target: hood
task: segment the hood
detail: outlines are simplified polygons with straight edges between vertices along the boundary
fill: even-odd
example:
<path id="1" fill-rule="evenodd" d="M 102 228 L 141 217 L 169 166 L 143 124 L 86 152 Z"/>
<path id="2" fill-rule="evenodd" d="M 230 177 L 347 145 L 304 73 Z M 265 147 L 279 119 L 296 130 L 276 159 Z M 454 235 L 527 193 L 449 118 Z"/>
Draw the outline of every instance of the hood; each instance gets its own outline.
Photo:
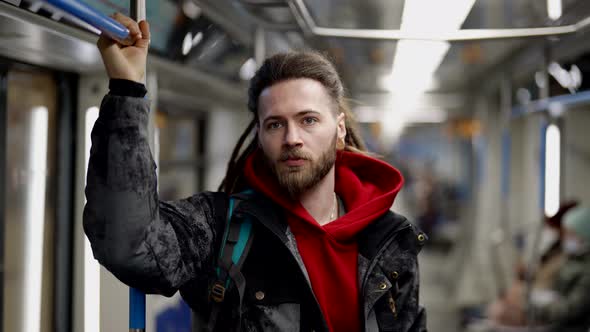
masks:
<path id="1" fill-rule="evenodd" d="M 310 227 L 319 232 L 327 233 L 339 241 L 348 241 L 378 217 L 388 211 L 391 207 L 397 194 L 402 187 L 404 181 L 401 174 L 398 170 L 386 163 L 377 159 L 357 153 L 345 151 L 338 151 L 335 166 L 335 192 L 343 202 L 346 209 L 346 214 L 335 220 L 321 227 L 300 203 L 292 199 L 280 187 L 274 176 L 264 161 L 261 149 L 258 149 L 248 157 L 244 171 L 245 178 L 252 188 L 268 197 L 284 208 L 289 213 L 304 221 Z"/>

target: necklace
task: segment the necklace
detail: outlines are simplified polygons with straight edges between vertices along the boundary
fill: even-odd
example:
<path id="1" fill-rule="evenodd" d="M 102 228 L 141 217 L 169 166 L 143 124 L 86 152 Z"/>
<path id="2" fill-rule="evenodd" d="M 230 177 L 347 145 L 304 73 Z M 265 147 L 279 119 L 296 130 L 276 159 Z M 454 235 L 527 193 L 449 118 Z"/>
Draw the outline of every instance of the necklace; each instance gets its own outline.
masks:
<path id="1" fill-rule="evenodd" d="M 332 211 L 330 215 L 330 219 L 329 221 L 335 220 L 338 203 L 337 198 L 335 192 L 334 194 L 334 201 Z"/>

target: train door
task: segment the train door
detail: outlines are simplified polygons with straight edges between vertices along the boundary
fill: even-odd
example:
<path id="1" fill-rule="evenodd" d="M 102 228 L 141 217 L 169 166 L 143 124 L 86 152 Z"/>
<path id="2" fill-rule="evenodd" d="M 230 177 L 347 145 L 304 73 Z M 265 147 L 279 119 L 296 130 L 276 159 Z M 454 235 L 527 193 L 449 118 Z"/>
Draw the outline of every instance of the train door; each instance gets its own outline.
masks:
<path id="1" fill-rule="evenodd" d="M 73 106 L 76 96 L 72 92 L 76 84 L 76 75 L 20 64 L 12 61 L 0 59 L 0 273 L 0 302 L 3 306 L 0 312 L 0 331 L 69 331 L 71 324 L 71 242 L 73 204 L 72 199 L 72 174 L 74 155 L 71 146 L 74 129 Z"/>
<path id="2" fill-rule="evenodd" d="M 4 331 L 31 331 L 50 330 L 53 323 L 52 303 L 54 296 L 54 265 L 56 199 L 56 153 L 57 87 L 52 73 L 26 67 L 9 69 L 4 72 L 5 94 L 3 119 L 5 140 L 3 148 L 5 168 L 3 185 L 4 195 L 2 214 L 4 233 L 2 238 L 3 256 L 3 300 L 2 321 Z"/>

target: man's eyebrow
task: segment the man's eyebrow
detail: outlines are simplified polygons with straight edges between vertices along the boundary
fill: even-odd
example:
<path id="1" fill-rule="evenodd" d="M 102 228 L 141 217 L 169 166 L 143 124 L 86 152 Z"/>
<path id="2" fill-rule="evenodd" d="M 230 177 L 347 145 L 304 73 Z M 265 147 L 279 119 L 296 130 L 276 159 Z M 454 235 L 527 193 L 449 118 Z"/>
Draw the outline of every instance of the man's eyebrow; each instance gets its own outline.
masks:
<path id="1" fill-rule="evenodd" d="M 297 117 L 298 115 L 298 117 L 312 113 L 320 115 L 320 112 L 319 112 L 311 109 L 308 109 L 301 111 L 296 114 Z"/>
<path id="2" fill-rule="evenodd" d="M 310 114 L 315 114 L 320 115 L 321 113 L 317 111 L 310 109 L 305 109 L 295 114 L 296 117 L 299 117 Z M 284 116 L 269 116 L 262 121 L 265 122 L 266 122 L 270 120 L 280 120 L 284 118 Z"/>

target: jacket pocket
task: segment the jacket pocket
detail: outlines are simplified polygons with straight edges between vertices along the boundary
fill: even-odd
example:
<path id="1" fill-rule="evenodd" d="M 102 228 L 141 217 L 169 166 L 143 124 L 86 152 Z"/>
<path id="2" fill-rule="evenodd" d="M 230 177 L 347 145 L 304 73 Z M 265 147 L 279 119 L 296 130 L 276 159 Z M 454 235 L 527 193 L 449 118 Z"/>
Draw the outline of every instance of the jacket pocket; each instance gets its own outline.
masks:
<path id="1" fill-rule="evenodd" d="M 256 290 L 247 293 L 248 306 L 247 313 L 244 318 L 245 331 L 259 332 L 276 331 L 288 331 L 299 332 L 301 328 L 301 305 L 294 300 L 281 296 L 274 297 L 272 293 L 268 294 L 263 290 Z"/>

